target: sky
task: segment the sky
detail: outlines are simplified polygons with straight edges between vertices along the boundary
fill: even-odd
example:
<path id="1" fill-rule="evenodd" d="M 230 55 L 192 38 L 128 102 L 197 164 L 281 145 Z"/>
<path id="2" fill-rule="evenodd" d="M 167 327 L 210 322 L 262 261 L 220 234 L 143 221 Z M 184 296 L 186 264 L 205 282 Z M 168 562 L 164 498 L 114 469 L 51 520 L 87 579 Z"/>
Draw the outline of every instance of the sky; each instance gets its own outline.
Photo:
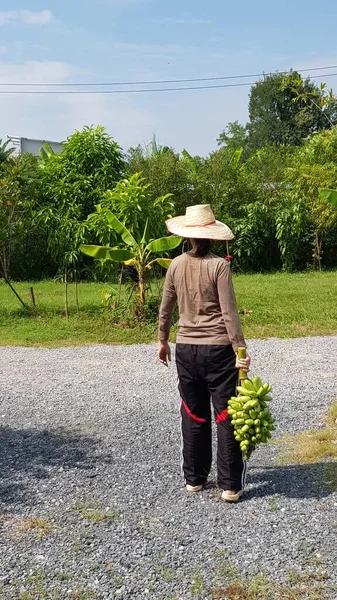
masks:
<path id="1" fill-rule="evenodd" d="M 19 4 L 14 0 L 0 0 L 0 92 L 38 88 L 4 86 L 5 83 L 121 83 L 113 89 L 130 90 L 138 87 L 127 82 L 216 77 L 253 74 L 281 70 L 320 67 L 337 64 L 336 30 L 337 4 L 334 0 L 298 0 L 275 2 L 264 0 L 229 2 L 225 0 L 188 0 L 184 2 L 156 0 L 24 0 Z M 249 86 L 218 89 L 140 93 L 102 94 L 44 94 L 38 95 L 0 94 L 0 139 L 8 135 L 63 141 L 75 130 L 87 125 L 103 125 L 124 150 L 131 146 L 149 143 L 154 133 L 161 144 L 173 146 L 178 152 L 186 148 L 192 154 L 206 155 L 217 147 L 216 138 L 229 122 L 237 120 L 244 125 L 248 117 Z M 256 81 L 257 77 L 213 82 L 217 84 L 247 83 Z M 325 78 L 329 86 L 337 91 L 337 76 Z M 100 86 L 88 88 L 60 88 L 69 90 L 80 89 L 103 90 Z M 337 68 L 319 73 L 337 73 Z M 150 88 L 166 86 L 137 86 Z M 41 87 L 42 90 L 61 89 Z"/>

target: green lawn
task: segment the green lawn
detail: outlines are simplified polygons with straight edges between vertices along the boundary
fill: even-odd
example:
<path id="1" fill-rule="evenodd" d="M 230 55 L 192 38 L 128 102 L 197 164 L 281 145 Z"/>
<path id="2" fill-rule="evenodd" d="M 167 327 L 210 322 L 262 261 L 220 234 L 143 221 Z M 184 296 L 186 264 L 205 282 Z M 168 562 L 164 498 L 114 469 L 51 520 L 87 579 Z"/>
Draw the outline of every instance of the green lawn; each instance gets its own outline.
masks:
<path id="1" fill-rule="evenodd" d="M 91 344 L 96 343 L 146 343 L 156 340 L 156 324 L 140 325 L 134 328 L 125 328 L 112 324 L 109 310 L 102 305 L 104 291 L 108 288 L 106 284 L 88 283 L 80 284 L 79 288 L 81 311 L 77 315 L 75 306 L 73 285 L 69 285 L 70 309 L 70 317 L 68 322 L 63 315 L 63 284 L 47 281 L 33 284 L 37 307 L 36 316 L 28 315 L 22 310 L 16 298 L 4 283 L 0 283 L 0 345 L 54 346 Z M 250 313 L 241 316 L 246 338 L 289 337 L 337 334 L 337 272 L 332 272 L 318 273 L 255 275 L 234 275 L 234 282 L 239 309 Z M 28 301 L 28 283 L 19 283 L 15 286 L 24 299 Z"/>

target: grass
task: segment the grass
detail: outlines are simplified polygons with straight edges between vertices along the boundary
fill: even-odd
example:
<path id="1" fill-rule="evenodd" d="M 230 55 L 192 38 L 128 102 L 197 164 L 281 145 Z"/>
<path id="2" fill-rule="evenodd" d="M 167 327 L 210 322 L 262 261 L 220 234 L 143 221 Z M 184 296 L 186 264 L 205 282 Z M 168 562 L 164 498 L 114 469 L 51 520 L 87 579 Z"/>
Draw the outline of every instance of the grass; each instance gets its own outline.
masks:
<path id="1" fill-rule="evenodd" d="M 92 505 L 77 503 L 70 507 L 70 512 L 76 512 L 80 514 L 84 518 L 94 523 L 99 523 L 103 521 L 110 523 L 114 521 L 118 518 L 118 514 L 116 512 L 109 509 L 102 509 L 98 503 L 93 503 Z"/>
<path id="2" fill-rule="evenodd" d="M 34 532 L 41 537 L 45 537 L 53 531 L 55 530 L 55 526 L 47 519 L 43 517 L 39 517 L 33 518 L 27 520 L 21 521 L 17 529 L 22 533 Z"/>
<path id="3" fill-rule="evenodd" d="M 332 406 L 327 417 L 325 424 L 321 429 L 304 431 L 293 435 L 285 435 L 275 443 L 281 448 L 279 460 L 280 464 L 312 464 L 327 459 L 332 459 L 337 461 L 337 400 Z"/>
<path id="4" fill-rule="evenodd" d="M 328 598 L 322 584 L 316 582 L 312 583 L 301 583 L 294 586 L 292 583 L 280 584 L 269 582 L 260 577 L 248 582 L 238 580 L 222 588 L 214 589 L 210 591 L 210 597 L 214 600 L 307 600 L 323 600 Z"/>
<path id="5" fill-rule="evenodd" d="M 16 298 L 4 283 L 0 281 L 0 345 L 46 346 L 51 347 L 91 344 L 113 344 L 150 343 L 156 339 L 156 323 L 140 324 L 135 327 L 118 326 L 112 322 L 111 313 L 103 304 L 103 297 L 108 285 L 100 283 L 80 283 L 79 290 L 81 311 L 77 314 L 76 310 L 73 285 L 69 285 L 70 317 L 68 321 L 63 316 L 63 285 L 49 280 L 33 284 L 37 308 L 35 315 L 31 315 L 22 310 Z M 238 275 L 234 276 L 234 283 L 244 331 L 247 338 L 261 338 L 276 337 L 285 338 L 318 335 L 326 335 L 337 334 L 337 272 L 313 273 L 309 272 L 296 274 Z M 27 302 L 29 283 L 18 283 L 15 287 Z M 128 294 L 125 288 L 123 294 Z"/>
<path id="6" fill-rule="evenodd" d="M 319 569 L 307 571 L 298 571 L 294 568 L 288 575 L 284 582 L 276 582 L 271 578 L 262 573 L 254 577 L 246 577 L 238 576 L 234 573 L 223 573 L 223 581 L 221 585 L 214 586 L 210 589 L 206 586 L 198 570 L 192 582 L 191 593 L 216 600 L 328 600 L 328 591 L 332 590 L 335 591 L 334 587 L 329 585 L 327 573 Z"/>

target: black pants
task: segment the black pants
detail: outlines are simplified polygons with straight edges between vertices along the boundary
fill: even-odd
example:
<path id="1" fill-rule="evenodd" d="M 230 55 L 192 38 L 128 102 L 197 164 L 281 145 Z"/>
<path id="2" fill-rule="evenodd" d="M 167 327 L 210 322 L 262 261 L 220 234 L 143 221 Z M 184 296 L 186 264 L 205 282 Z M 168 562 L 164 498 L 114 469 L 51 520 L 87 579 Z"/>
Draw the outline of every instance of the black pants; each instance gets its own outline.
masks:
<path id="1" fill-rule="evenodd" d="M 207 479 L 212 463 L 211 416 L 210 397 L 212 400 L 217 430 L 218 451 L 217 456 L 218 486 L 223 489 L 237 491 L 243 489 L 246 469 L 239 443 L 234 439 L 233 428 L 228 418 L 227 409 L 227 403 L 231 396 L 235 395 L 238 374 L 235 365 L 235 354 L 231 346 L 176 344 L 176 359 L 179 381 L 179 389 L 182 401 L 181 409 L 182 421 L 183 449 L 183 470 L 186 483 L 192 485 L 203 484 Z"/>

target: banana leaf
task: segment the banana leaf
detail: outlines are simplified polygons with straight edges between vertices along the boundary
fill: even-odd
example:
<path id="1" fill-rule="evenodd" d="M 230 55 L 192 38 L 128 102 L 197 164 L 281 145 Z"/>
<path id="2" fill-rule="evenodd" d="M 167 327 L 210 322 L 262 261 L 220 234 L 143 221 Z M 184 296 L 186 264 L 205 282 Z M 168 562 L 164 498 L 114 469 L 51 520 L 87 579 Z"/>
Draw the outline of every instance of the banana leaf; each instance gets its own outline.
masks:
<path id="1" fill-rule="evenodd" d="M 117 262 L 124 262 L 134 258 L 134 254 L 132 251 L 102 246 L 92 245 L 80 245 L 80 251 L 84 254 L 89 256 L 97 260 L 111 260 Z"/>
<path id="2" fill-rule="evenodd" d="M 129 230 L 122 224 L 119 220 L 111 211 L 107 210 L 105 213 L 108 221 L 110 225 L 121 237 L 125 243 L 129 246 L 137 246 L 136 241 Z"/>
<path id="3" fill-rule="evenodd" d="M 165 252 L 176 248 L 182 243 L 182 238 L 177 236 L 168 236 L 166 237 L 157 239 L 152 241 L 147 245 L 146 250 L 153 253 Z"/>
<path id="4" fill-rule="evenodd" d="M 330 202 L 332 204 L 336 206 L 337 206 L 337 190 L 329 189 L 319 189 L 319 193 L 321 200 Z"/>

